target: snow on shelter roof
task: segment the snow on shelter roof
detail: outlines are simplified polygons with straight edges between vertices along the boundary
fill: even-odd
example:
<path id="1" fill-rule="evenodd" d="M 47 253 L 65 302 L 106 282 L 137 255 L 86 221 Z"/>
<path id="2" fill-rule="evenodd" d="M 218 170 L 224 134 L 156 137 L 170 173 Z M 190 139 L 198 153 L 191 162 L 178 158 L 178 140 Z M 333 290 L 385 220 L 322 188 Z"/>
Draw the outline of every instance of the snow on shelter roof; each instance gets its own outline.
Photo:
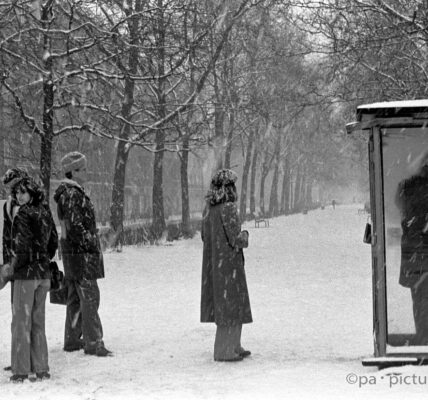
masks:
<path id="1" fill-rule="evenodd" d="M 346 125 L 347 132 L 351 133 L 358 130 L 367 130 L 374 126 L 404 126 L 427 125 L 428 117 L 428 99 L 422 99 L 418 100 L 411 100 L 399 101 L 383 102 L 361 105 L 357 107 L 356 117 L 356 121 Z"/>
<path id="2" fill-rule="evenodd" d="M 376 118 L 382 118 L 407 117 L 424 112 L 428 112 L 428 99 L 423 99 L 419 100 L 409 100 L 401 101 L 381 102 L 357 106 L 357 120 L 360 121 Z"/>
<path id="3" fill-rule="evenodd" d="M 381 102 L 363 105 L 358 106 L 356 110 L 365 110 L 382 109 L 393 108 L 397 109 L 402 108 L 428 108 L 428 99 L 422 99 L 418 100 L 407 100 L 399 101 Z"/>

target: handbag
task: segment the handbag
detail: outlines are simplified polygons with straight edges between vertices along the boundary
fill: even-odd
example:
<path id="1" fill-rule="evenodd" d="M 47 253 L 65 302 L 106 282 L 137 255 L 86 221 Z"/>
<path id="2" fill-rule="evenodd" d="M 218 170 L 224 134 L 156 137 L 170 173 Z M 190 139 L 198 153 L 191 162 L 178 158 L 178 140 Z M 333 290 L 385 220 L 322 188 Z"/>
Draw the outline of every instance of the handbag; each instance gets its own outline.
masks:
<path id="1" fill-rule="evenodd" d="M 61 287 L 61 283 L 64 279 L 64 275 L 62 271 L 60 271 L 58 265 L 55 261 L 51 261 L 49 265 L 49 269 L 51 274 L 51 290 L 57 290 Z"/>
<path id="2" fill-rule="evenodd" d="M 68 287 L 65 285 L 63 272 L 59 270 L 57 263 L 54 261 L 50 261 L 49 267 L 51 274 L 51 286 L 49 295 L 50 297 L 50 303 L 55 304 L 66 305 L 67 303 L 68 291 Z"/>
<path id="3" fill-rule="evenodd" d="M 53 304 L 67 305 L 68 289 L 68 287 L 64 285 L 60 288 L 55 290 L 50 290 L 49 295 L 50 299 L 50 303 Z"/>
<path id="4" fill-rule="evenodd" d="M 371 224 L 367 222 L 366 225 L 363 238 L 363 242 L 369 244 L 371 244 L 372 238 Z"/>

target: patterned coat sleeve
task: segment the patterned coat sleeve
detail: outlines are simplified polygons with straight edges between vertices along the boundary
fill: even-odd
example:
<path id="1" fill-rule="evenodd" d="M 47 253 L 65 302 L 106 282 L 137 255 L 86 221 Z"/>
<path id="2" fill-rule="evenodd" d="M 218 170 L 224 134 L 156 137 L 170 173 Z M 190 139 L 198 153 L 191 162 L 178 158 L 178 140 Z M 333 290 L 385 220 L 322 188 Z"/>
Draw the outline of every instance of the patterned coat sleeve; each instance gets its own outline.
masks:
<path id="1" fill-rule="evenodd" d="M 2 245 L 3 263 L 5 264 L 10 262 L 10 257 L 11 235 L 11 222 L 9 217 L 7 213 L 7 203 L 5 203 L 3 207 L 3 224 L 2 241 Z"/>
<path id="2" fill-rule="evenodd" d="M 12 265 L 14 270 L 24 267 L 30 263 L 30 255 L 29 251 L 32 247 L 33 234 L 31 228 L 32 222 L 29 213 L 24 210 L 20 209 L 14 219 L 13 228 L 17 233 L 14 236 L 12 250 Z"/>
<path id="3" fill-rule="evenodd" d="M 69 196 L 64 196 L 63 202 L 61 208 L 67 231 L 67 239 L 72 243 L 80 247 L 85 250 L 90 250 L 96 248 L 96 238 L 89 230 L 87 226 L 88 221 L 86 221 L 85 212 L 85 201 L 86 201 L 84 193 L 76 189 L 70 190 Z"/>
<path id="4" fill-rule="evenodd" d="M 50 260 L 51 259 L 55 256 L 56 251 L 58 248 L 58 235 L 54 220 L 51 212 L 48 206 L 46 206 L 47 215 L 48 223 L 51 227 L 50 234 L 48 242 L 47 249 L 49 256 Z"/>
<path id="5" fill-rule="evenodd" d="M 241 231 L 241 225 L 238 212 L 237 207 L 235 203 L 228 202 L 224 204 L 222 211 L 222 217 L 223 225 L 228 242 L 232 247 L 237 248 L 244 248 L 248 247 L 248 231 Z"/>

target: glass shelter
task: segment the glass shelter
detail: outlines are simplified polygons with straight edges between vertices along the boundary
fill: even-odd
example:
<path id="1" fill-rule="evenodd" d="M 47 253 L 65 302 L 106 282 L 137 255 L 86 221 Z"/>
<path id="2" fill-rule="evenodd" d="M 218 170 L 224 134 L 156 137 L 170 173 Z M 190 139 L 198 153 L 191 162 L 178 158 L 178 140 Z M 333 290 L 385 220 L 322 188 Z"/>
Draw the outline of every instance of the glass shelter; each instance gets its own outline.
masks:
<path id="1" fill-rule="evenodd" d="M 428 100 L 414 100 L 368 104 L 357 107 L 357 121 L 347 125 L 348 133 L 363 130 L 368 136 L 370 191 L 371 233 L 370 243 L 372 252 L 374 357 L 362 361 L 364 365 L 388 366 L 410 364 L 424 364 L 428 362 Z"/>

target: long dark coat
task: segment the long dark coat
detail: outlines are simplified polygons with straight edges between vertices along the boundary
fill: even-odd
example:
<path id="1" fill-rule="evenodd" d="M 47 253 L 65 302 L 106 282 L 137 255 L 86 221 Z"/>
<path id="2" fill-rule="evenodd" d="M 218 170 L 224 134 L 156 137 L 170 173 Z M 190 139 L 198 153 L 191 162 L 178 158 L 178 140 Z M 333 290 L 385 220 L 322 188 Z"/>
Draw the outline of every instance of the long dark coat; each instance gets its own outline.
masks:
<path id="1" fill-rule="evenodd" d="M 231 202 L 213 205 L 207 205 L 204 211 L 201 233 L 203 242 L 202 281 L 201 302 L 201 322 L 214 322 L 220 326 L 233 326 L 239 324 L 252 323 L 252 317 L 244 267 L 244 258 L 242 249 L 248 246 L 248 240 L 241 232 L 241 227 L 236 204 Z"/>
<path id="2" fill-rule="evenodd" d="M 399 282 L 402 286 L 411 287 L 416 283 L 424 272 L 428 272 L 428 181 L 428 177 L 419 176 L 415 176 L 402 181 L 399 185 L 396 197 L 396 203 L 400 210 L 402 219 L 401 222 L 402 231 L 401 246 L 401 264 Z"/>
<path id="3" fill-rule="evenodd" d="M 63 259 L 65 279 L 77 281 L 82 279 L 93 280 L 104 278 L 104 264 L 96 222 L 94 206 L 82 187 L 75 181 L 68 179 L 64 179 L 55 192 L 54 199 L 57 203 L 57 211 L 61 226 L 61 252 Z"/>
<path id="4" fill-rule="evenodd" d="M 14 269 L 13 280 L 51 279 L 49 265 L 50 261 L 54 256 L 58 246 L 58 238 L 56 229 L 52 215 L 47 205 L 42 203 L 38 205 L 26 204 L 19 207 L 19 210 L 13 219 L 11 230 L 11 252 L 13 259 L 13 267 Z"/>

